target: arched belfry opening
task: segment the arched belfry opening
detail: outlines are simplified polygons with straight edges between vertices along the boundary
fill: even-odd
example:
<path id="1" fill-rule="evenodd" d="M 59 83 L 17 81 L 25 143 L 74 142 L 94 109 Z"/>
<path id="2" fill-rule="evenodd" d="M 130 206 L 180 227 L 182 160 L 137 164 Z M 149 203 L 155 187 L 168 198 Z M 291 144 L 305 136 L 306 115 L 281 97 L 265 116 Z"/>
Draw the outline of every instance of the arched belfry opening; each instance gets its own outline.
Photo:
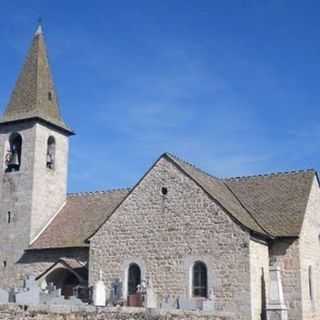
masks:
<path id="1" fill-rule="evenodd" d="M 22 138 L 20 134 L 15 132 L 10 135 L 9 140 L 9 150 L 7 150 L 6 159 L 6 172 L 12 172 L 19 171 L 21 166 L 21 162 L 22 144 Z"/>
<path id="2" fill-rule="evenodd" d="M 47 168 L 52 169 L 56 168 L 55 167 L 55 159 L 56 145 L 55 138 L 52 136 L 50 136 L 47 141 L 47 147 L 46 164 Z"/>

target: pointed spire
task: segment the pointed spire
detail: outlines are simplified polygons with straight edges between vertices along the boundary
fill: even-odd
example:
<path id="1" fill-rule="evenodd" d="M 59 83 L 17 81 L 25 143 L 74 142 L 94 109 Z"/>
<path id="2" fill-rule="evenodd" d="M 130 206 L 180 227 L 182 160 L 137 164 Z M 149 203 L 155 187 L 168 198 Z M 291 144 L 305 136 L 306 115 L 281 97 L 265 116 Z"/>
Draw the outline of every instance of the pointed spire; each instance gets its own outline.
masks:
<path id="1" fill-rule="evenodd" d="M 61 128 L 71 134 L 71 129 L 67 127 L 62 118 L 60 112 L 56 93 L 48 60 L 46 47 L 43 32 L 42 25 L 40 21 L 32 41 L 32 44 L 23 67 L 17 81 L 10 100 L 3 117 L 0 121 L 2 123 L 36 118 L 43 120 Z"/>

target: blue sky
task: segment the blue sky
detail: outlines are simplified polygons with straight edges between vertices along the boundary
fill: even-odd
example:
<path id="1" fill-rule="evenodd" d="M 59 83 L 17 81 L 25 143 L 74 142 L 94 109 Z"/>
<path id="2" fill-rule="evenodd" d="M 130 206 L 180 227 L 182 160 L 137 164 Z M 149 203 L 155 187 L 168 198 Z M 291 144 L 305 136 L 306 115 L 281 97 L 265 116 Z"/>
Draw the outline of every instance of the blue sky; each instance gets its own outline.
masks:
<path id="1" fill-rule="evenodd" d="M 170 151 L 217 176 L 236 176 L 318 167 L 320 131 L 319 117 L 320 113 L 320 1 L 248 0 L 221 1 L 209 0 L 148 0 L 88 1 L 6 0 L 0 4 L 0 34 L 1 52 L 0 67 L 2 79 L 0 87 L 0 107 L 4 109 L 31 41 L 38 17 L 42 17 L 51 64 L 65 121 L 78 133 L 71 140 L 69 191 L 79 191 L 108 189 L 133 185 L 163 152 Z"/>

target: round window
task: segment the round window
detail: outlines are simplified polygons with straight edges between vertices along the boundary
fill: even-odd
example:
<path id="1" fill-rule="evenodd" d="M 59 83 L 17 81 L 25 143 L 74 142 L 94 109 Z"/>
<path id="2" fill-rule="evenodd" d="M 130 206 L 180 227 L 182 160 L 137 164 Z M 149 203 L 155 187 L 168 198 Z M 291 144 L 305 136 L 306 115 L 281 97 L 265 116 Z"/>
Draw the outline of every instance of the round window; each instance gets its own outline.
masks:
<path id="1" fill-rule="evenodd" d="M 165 187 L 162 187 L 161 190 L 162 195 L 165 195 L 163 196 L 167 195 L 168 191 L 169 190 Z"/>

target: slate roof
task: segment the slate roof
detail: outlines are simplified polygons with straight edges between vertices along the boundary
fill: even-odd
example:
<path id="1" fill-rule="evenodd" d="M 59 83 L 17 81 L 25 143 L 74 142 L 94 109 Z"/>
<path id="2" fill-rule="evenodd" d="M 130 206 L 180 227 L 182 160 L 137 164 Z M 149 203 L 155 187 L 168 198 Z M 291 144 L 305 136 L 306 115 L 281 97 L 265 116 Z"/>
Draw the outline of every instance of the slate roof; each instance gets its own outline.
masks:
<path id="1" fill-rule="evenodd" d="M 84 193 L 74 194 L 69 194 L 65 205 L 52 221 L 49 225 L 31 245 L 29 249 L 59 248 L 72 247 L 85 247 L 89 245 L 84 242 L 111 214 L 115 208 L 129 192 L 128 188 L 103 192 Z"/>
<path id="2" fill-rule="evenodd" d="M 33 38 L 32 44 L 21 72 L 19 76 L 9 102 L 3 116 L 0 120 L 0 123 L 6 123 L 30 119 L 39 119 L 49 123 L 63 130 L 69 134 L 73 134 L 72 130 L 67 126 L 61 116 L 58 103 L 58 100 L 48 60 L 44 36 L 40 25 Z"/>
<path id="3" fill-rule="evenodd" d="M 211 196 L 237 220 L 244 226 L 253 231 L 267 236 L 276 237 L 291 237 L 299 236 L 311 187 L 316 171 L 312 169 L 304 171 L 296 171 L 264 175 L 223 179 L 214 177 L 185 161 L 180 159 L 175 156 L 167 153 L 166 156 L 177 164 L 207 192 Z"/>
<path id="4" fill-rule="evenodd" d="M 60 264 L 70 270 L 74 273 L 83 281 L 87 281 L 88 279 L 88 265 L 86 264 L 81 263 L 81 262 L 74 258 L 60 258 L 55 262 L 48 268 L 36 277 L 37 280 L 45 276 L 56 266 Z"/>
<path id="5" fill-rule="evenodd" d="M 316 173 L 313 169 L 305 171 L 297 171 L 266 175 L 227 179 L 224 181 L 260 224 L 273 236 L 281 237 L 298 236 L 300 232 L 312 183 Z"/>
<path id="6" fill-rule="evenodd" d="M 314 178 L 317 174 L 315 170 L 296 171 L 264 175 L 223 179 L 212 176 L 191 164 L 171 154 L 166 153 L 159 158 L 165 157 L 192 179 L 215 201 L 226 210 L 231 217 L 243 226 L 250 230 L 267 238 L 282 237 L 295 237 L 299 236 L 312 183 Z M 49 225 L 31 245 L 29 249 L 59 248 L 72 247 L 88 247 L 87 241 L 109 218 L 129 193 L 130 189 L 121 189 L 107 192 L 69 194 L 65 205 Z"/>

